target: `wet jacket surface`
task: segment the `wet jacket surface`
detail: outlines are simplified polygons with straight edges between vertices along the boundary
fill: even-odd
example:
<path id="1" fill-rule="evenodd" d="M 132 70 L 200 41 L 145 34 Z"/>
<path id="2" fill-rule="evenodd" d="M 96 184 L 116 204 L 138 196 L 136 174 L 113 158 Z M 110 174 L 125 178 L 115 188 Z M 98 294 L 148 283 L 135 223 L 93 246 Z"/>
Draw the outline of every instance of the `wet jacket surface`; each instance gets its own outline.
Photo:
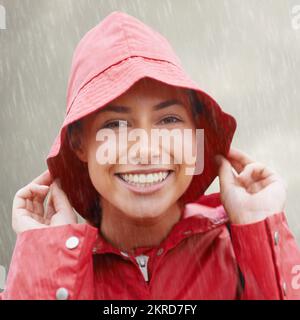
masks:
<path id="1" fill-rule="evenodd" d="M 294 238 L 288 226 L 284 212 L 276 214 L 262 221 L 246 225 L 228 225 L 228 218 L 219 199 L 219 193 L 202 196 L 197 203 L 187 205 L 180 220 L 173 228 L 167 237 L 159 246 L 151 248 L 138 248 L 132 256 L 116 249 L 100 235 L 97 229 L 87 224 L 76 224 L 25 231 L 18 236 L 12 259 L 5 290 L 1 295 L 1 299 L 162 299 L 300 299 L 300 278 L 299 273 L 300 253 Z"/>

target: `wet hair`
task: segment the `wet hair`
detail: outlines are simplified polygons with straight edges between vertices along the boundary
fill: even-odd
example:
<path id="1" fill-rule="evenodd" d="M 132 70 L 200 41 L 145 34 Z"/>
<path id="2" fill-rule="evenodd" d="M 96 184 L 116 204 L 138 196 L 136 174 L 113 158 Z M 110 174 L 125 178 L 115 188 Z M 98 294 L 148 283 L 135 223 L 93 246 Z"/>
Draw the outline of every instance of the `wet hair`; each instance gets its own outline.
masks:
<path id="1" fill-rule="evenodd" d="M 74 136 L 74 132 L 79 133 L 77 132 L 81 133 L 82 131 L 82 120 L 80 119 L 68 125 L 67 130 L 67 135 L 68 141 L 70 146 L 73 151 L 78 149 L 80 145 L 80 140 L 79 138 Z"/>
<path id="2" fill-rule="evenodd" d="M 194 117 L 197 118 L 203 113 L 204 109 L 204 104 L 199 100 L 195 91 L 191 89 L 187 89 L 186 91 L 192 111 Z"/>

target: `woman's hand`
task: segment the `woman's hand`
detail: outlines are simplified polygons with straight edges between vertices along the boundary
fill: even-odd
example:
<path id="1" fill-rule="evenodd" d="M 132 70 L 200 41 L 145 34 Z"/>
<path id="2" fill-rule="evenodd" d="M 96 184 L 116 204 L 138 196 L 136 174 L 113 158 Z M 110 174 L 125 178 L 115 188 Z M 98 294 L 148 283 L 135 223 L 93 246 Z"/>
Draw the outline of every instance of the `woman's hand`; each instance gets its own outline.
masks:
<path id="1" fill-rule="evenodd" d="M 227 159 L 220 155 L 216 156 L 216 161 L 219 166 L 219 175 L 221 198 L 222 203 L 229 216 L 231 223 L 238 224 L 246 224 L 260 221 L 273 214 L 283 212 L 286 200 L 286 184 L 279 176 L 268 167 L 251 159 L 244 153 L 232 147 L 227 155 Z M 234 168 L 236 173 L 231 169 Z"/>
<path id="2" fill-rule="evenodd" d="M 49 171 L 47 170 L 27 185 L 19 190 L 16 194 L 13 201 L 12 216 L 12 226 L 14 231 L 18 234 L 24 231 L 33 229 L 77 223 L 77 217 L 64 192 L 60 187 L 58 180 L 53 181 Z M 47 200 L 46 208 L 44 208 L 44 201 L 48 193 L 49 191 L 49 196 Z"/>

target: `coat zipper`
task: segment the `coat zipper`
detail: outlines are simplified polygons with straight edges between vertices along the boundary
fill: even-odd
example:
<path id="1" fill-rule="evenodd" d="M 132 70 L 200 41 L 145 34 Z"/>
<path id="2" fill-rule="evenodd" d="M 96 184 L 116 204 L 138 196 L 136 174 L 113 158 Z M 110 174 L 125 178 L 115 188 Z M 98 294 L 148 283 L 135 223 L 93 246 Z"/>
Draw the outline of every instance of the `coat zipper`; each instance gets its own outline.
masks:
<path id="1" fill-rule="evenodd" d="M 139 267 L 141 271 L 145 281 L 147 282 L 149 281 L 148 272 L 148 264 L 149 256 L 144 255 L 140 255 L 135 257 Z"/>

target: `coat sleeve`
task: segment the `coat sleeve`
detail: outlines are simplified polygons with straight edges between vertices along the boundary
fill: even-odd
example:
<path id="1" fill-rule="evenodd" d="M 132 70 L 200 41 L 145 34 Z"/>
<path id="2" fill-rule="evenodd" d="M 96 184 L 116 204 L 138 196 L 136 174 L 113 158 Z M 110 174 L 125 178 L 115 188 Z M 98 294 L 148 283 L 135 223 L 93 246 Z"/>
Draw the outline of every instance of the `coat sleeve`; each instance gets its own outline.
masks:
<path id="1" fill-rule="evenodd" d="M 18 234 L 7 277 L 5 288 L 0 297 L 4 300 L 50 300 L 54 299 L 87 300 L 94 299 L 93 272 L 93 264 L 92 251 L 97 235 L 97 229 L 87 224 L 69 224 L 67 225 L 29 230 Z"/>
<path id="2" fill-rule="evenodd" d="M 300 251 L 295 239 L 289 228 L 285 213 L 281 212 L 268 217 L 264 220 L 256 223 L 243 225 L 233 224 L 230 225 L 232 242 L 238 265 L 244 280 L 243 286 L 244 286 L 240 299 L 247 300 L 261 299 L 262 300 L 277 299 L 286 300 L 300 300 Z"/>

